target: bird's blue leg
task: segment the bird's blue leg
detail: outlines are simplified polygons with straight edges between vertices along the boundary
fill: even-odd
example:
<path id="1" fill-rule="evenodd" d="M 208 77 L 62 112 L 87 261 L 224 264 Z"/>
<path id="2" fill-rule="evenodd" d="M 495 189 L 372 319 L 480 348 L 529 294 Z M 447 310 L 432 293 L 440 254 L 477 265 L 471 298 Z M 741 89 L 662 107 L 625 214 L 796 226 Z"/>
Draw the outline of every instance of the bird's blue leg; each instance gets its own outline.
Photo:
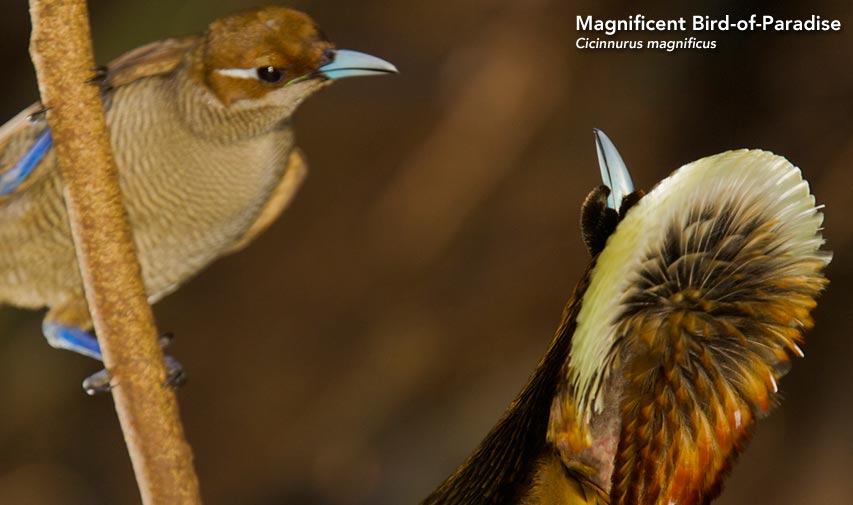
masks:
<path id="1" fill-rule="evenodd" d="M 52 137 L 49 129 L 45 129 L 43 133 L 39 135 L 33 144 L 15 164 L 0 176 L 0 196 L 8 195 L 15 191 L 26 179 L 48 152 L 52 145 Z"/>
<path id="2" fill-rule="evenodd" d="M 43 324 L 42 330 L 45 337 L 50 345 L 55 348 L 69 350 L 77 353 L 97 360 L 102 362 L 102 356 L 99 345 L 95 337 L 87 331 L 72 325 L 67 325 L 57 322 L 46 320 Z"/>
<path id="3" fill-rule="evenodd" d="M 99 345 L 96 338 L 89 332 L 77 326 L 51 321 L 46 319 L 43 323 L 42 330 L 47 341 L 53 348 L 69 350 L 90 357 L 99 361 L 103 361 Z M 96 393 L 109 391 L 111 387 L 109 373 L 105 369 L 85 379 L 83 383 L 84 390 L 91 395 Z"/>
<path id="4" fill-rule="evenodd" d="M 86 310 L 84 305 L 72 303 L 50 312 L 43 322 L 43 333 L 50 345 L 55 348 L 68 350 L 102 361 L 102 354 L 96 338 L 90 332 L 75 324 L 59 321 L 56 317 L 62 317 L 69 320 L 80 321 L 88 318 L 88 314 L 80 311 L 82 309 Z M 89 395 L 109 391 L 112 386 L 110 376 L 107 370 L 102 370 L 84 380 L 83 387 Z M 181 385 L 186 379 L 186 375 L 180 363 L 170 356 L 164 356 L 167 372 L 167 379 L 165 385 L 175 387 Z M 171 341 L 171 335 L 160 336 L 159 342 L 162 347 L 166 347 Z"/>

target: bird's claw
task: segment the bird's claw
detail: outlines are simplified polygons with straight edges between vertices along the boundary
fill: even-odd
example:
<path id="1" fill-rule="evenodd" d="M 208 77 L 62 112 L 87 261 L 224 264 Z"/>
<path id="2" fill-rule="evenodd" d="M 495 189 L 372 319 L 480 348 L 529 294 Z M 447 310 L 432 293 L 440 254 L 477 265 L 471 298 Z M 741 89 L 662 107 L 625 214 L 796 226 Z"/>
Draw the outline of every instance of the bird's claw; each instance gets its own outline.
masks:
<path id="1" fill-rule="evenodd" d="M 161 349 L 165 349 L 170 346 L 174 339 L 174 333 L 170 332 L 164 332 L 159 335 L 158 339 L 158 343 Z"/>
<path id="2" fill-rule="evenodd" d="M 93 75 L 85 82 L 96 85 L 100 88 L 101 92 L 107 91 L 110 88 L 108 80 L 109 75 L 109 71 L 108 67 L 104 66 L 97 66 L 92 69 Z"/>
<path id="3" fill-rule="evenodd" d="M 38 108 L 32 113 L 28 116 L 28 120 L 32 123 L 34 123 L 45 120 L 47 112 L 52 108 L 45 106 L 40 103 Z"/>
<path id="4" fill-rule="evenodd" d="M 165 354 L 164 361 L 166 366 L 167 378 L 162 386 L 177 389 L 186 383 L 188 376 L 181 363 L 171 356 Z M 111 382 L 111 378 L 108 371 L 104 369 L 88 377 L 83 381 L 82 386 L 86 393 L 91 396 L 102 393 L 109 392 L 114 386 Z M 175 336 L 170 332 L 165 332 L 158 337 L 158 343 L 162 349 L 169 346 Z"/>
<path id="5" fill-rule="evenodd" d="M 114 386 L 111 382 L 111 378 L 109 373 L 106 368 L 84 379 L 82 386 L 84 390 L 90 396 L 109 392 Z M 167 355 L 163 357 L 166 365 L 167 377 L 162 386 L 177 389 L 186 383 L 188 375 L 181 364 L 171 356 Z"/>
<path id="6" fill-rule="evenodd" d="M 108 370 L 104 369 L 88 377 L 83 381 L 82 386 L 87 395 L 93 396 L 97 394 L 109 392 L 112 388 L 111 379 Z"/>
<path id="7" fill-rule="evenodd" d="M 167 372 L 167 379 L 163 385 L 165 387 L 169 387 L 173 389 L 177 389 L 186 383 L 188 376 L 181 363 L 171 356 L 168 355 L 164 356 Z"/>

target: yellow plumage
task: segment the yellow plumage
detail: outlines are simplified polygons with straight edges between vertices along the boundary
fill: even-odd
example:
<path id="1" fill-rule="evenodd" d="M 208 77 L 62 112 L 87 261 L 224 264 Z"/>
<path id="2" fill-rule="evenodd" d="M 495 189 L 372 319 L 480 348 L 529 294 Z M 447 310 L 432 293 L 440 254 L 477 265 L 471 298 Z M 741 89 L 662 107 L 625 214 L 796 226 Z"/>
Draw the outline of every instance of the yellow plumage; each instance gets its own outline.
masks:
<path id="1" fill-rule="evenodd" d="M 755 420 L 766 414 L 775 402 L 779 379 L 788 371 L 790 355 L 801 355 L 802 333 L 813 325 L 810 313 L 827 281 L 822 272 L 832 255 L 820 249 L 822 216 L 798 168 L 780 156 L 758 150 L 740 150 L 704 158 L 679 169 L 647 194 L 626 195 L 620 217 L 604 205 L 609 189 L 593 190 L 584 207 L 584 238 L 596 256 L 569 303 L 553 343 L 526 387 L 477 452 L 425 502 L 432 504 L 500 504 L 605 503 L 625 505 L 687 505 L 708 503 L 719 494 L 724 476 L 743 447 Z M 515 460 L 504 483 L 489 483 L 480 489 L 504 491 L 487 495 L 470 492 L 471 476 L 488 467 L 492 476 Z M 500 451 L 511 440 L 528 446 Z"/>

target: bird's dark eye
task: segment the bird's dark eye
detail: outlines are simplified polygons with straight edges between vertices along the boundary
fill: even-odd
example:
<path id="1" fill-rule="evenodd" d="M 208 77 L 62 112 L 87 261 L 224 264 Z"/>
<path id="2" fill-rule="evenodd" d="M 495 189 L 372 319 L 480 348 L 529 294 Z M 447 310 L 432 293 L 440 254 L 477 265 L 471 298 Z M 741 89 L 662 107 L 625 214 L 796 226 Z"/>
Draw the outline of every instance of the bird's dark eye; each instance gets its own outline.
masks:
<path id="1" fill-rule="evenodd" d="M 271 66 L 261 67 L 257 68 L 257 74 L 259 79 L 265 82 L 272 83 L 277 83 L 281 81 L 284 76 L 284 72 Z"/>

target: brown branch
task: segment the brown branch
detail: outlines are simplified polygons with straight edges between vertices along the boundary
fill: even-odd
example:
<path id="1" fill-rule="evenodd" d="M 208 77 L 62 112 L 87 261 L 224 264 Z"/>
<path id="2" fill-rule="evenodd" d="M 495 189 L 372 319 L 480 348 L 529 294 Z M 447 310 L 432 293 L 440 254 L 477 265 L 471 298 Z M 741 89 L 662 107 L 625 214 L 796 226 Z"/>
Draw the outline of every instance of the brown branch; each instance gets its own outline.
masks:
<path id="1" fill-rule="evenodd" d="M 147 302 L 125 209 L 122 203 L 115 163 L 111 151 L 102 102 L 97 85 L 87 82 L 95 73 L 86 0 L 30 0 L 32 26 L 31 55 L 37 74 L 43 105 L 49 109 L 47 118 L 53 135 L 56 153 L 65 188 L 65 199 L 86 295 L 106 366 L 112 377 L 114 401 L 144 504 L 199 504 L 200 500 L 198 481 L 193 469 L 191 449 L 185 440 L 174 393 L 164 386 L 166 373 L 151 310 Z"/>

